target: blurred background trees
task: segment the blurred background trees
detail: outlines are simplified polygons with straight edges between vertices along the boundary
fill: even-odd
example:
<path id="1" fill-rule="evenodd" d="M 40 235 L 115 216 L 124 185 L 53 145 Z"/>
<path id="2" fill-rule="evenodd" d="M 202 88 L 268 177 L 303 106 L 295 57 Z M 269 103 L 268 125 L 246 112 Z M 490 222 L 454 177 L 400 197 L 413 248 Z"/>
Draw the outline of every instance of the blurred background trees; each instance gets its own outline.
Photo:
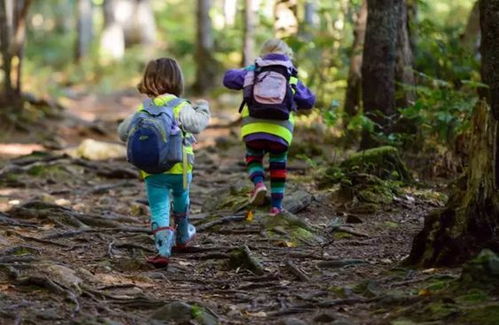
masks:
<path id="1" fill-rule="evenodd" d="M 318 101 L 313 116 L 309 116 L 333 137 L 349 136 L 350 140 L 365 147 L 382 144 L 438 152 L 459 150 L 459 139 L 467 130 L 470 112 L 477 98 L 477 88 L 482 87 L 479 70 L 479 20 L 477 6 L 474 1 L 462 0 L 342 0 L 336 1 L 314 0 L 164 0 L 79 0 L 23 1 L 1 0 L 0 13 L 2 58 L 0 79 L 4 106 L 16 106 L 13 94 L 29 93 L 39 97 L 63 98 L 75 94 L 109 94 L 119 90 L 134 88 L 147 60 L 159 56 L 174 56 L 181 62 L 186 78 L 187 96 L 194 93 L 216 97 L 229 93 L 221 87 L 220 78 L 224 70 L 250 64 L 258 53 L 259 47 L 265 39 L 276 36 L 284 38 L 296 52 L 294 60 L 300 71 L 299 77 L 317 93 Z"/>

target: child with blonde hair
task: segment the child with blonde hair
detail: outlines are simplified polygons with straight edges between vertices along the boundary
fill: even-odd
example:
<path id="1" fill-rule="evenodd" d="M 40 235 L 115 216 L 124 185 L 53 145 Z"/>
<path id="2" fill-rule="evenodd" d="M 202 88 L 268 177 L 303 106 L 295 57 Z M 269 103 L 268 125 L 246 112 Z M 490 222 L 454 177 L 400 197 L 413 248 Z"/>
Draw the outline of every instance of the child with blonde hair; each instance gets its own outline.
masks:
<path id="1" fill-rule="evenodd" d="M 173 58 L 161 58 L 148 62 L 141 81 L 137 87 L 140 93 L 145 94 L 148 98 L 139 106 L 138 111 L 125 119 L 118 128 L 120 139 L 127 142 L 127 157 L 130 162 L 140 169 L 144 178 L 151 214 L 151 226 L 158 255 L 147 260 L 155 266 L 165 266 L 169 261 L 173 248 L 182 249 L 192 240 L 196 232 L 195 227 L 189 223 L 189 185 L 192 179 L 193 157 L 193 147 L 194 139 L 191 133 L 199 133 L 208 125 L 210 114 L 208 103 L 202 99 L 192 105 L 186 100 L 179 97 L 183 91 L 183 74 L 178 64 Z M 173 199 L 173 209 L 174 227 L 170 227 L 170 198 Z"/>
<path id="2" fill-rule="evenodd" d="M 223 81 L 225 87 L 237 90 L 243 90 L 243 100 L 240 110 L 243 120 L 241 135 L 246 147 L 246 164 L 250 179 L 254 183 L 254 188 L 251 194 L 250 203 L 257 205 L 264 205 L 267 189 L 264 183 L 265 175 L 262 162 L 265 154 L 269 154 L 270 183 L 271 187 L 271 206 L 270 215 L 277 215 L 283 211 L 282 203 L 284 196 L 285 185 L 287 174 L 286 166 L 288 149 L 292 141 L 294 126 L 294 120 L 293 113 L 299 109 L 311 109 L 315 103 L 315 96 L 302 82 L 297 79 L 297 70 L 291 61 L 293 54 L 292 50 L 284 41 L 277 39 L 269 39 L 263 44 L 260 57 L 256 59 L 255 64 L 241 69 L 233 69 L 226 72 Z"/>

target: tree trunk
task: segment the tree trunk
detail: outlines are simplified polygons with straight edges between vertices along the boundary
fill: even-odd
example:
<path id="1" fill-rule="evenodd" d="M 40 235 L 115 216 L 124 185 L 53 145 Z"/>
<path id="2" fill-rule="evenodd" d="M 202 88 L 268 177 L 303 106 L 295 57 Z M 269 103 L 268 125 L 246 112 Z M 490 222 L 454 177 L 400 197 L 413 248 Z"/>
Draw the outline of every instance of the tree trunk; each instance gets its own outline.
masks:
<path id="1" fill-rule="evenodd" d="M 0 38 L 2 57 L 2 67 L 4 74 L 4 85 L 3 92 L 0 96 L 4 103 L 8 102 L 12 106 L 16 108 L 20 107 L 22 103 L 21 97 L 22 85 L 22 68 L 26 30 L 26 17 L 32 0 L 19 0 L 13 3 L 7 0 L 0 0 Z M 15 83 L 13 81 L 12 77 L 14 75 Z M 16 62 L 14 67 L 12 62 Z"/>
<path id="2" fill-rule="evenodd" d="M 281 38 L 293 35 L 297 33 L 298 31 L 297 6 L 297 0 L 276 0 L 274 7 L 274 18 L 275 16 L 274 28 L 276 36 Z"/>
<path id="3" fill-rule="evenodd" d="M 368 14 L 363 55 L 362 76 L 362 92 L 363 96 L 364 112 L 369 118 L 375 122 L 375 133 L 382 132 L 386 134 L 390 133 L 391 125 L 390 121 L 396 113 L 395 98 L 395 80 L 397 28 L 399 21 L 399 16 L 402 0 L 368 0 Z M 376 140 L 372 133 L 365 130 L 362 136 L 361 149 L 367 149 L 379 145 L 379 141 Z"/>
<path id="4" fill-rule="evenodd" d="M 212 32 L 212 23 L 209 14 L 212 4 L 212 0 L 198 0 L 197 13 L 196 11 L 197 23 L 197 37 L 195 59 L 197 68 L 196 69 L 196 80 L 193 86 L 193 91 L 198 94 L 204 94 L 208 90 L 214 87 L 216 83 L 216 73 L 217 69 L 216 62 L 211 54 L 214 52 L 214 42 Z"/>
<path id="5" fill-rule="evenodd" d="M 2 58 L 3 82 L 3 89 L 2 94 L 0 97 L 0 102 L 5 102 L 9 98 L 11 98 L 14 92 L 11 77 L 11 73 L 12 69 L 11 64 L 11 55 L 9 47 L 11 43 L 11 28 L 12 24 L 9 20 L 9 14 L 7 5 L 5 0 L 0 0 L 0 42 Z"/>
<path id="6" fill-rule="evenodd" d="M 416 97 L 413 88 L 415 84 L 415 79 L 413 69 L 413 56 L 409 31 L 409 18 L 406 0 L 401 0 L 397 37 L 397 54 L 395 75 L 396 85 L 396 106 L 403 108 L 407 107 L 414 102 Z"/>
<path id="7" fill-rule="evenodd" d="M 484 92 L 487 102 L 482 100 L 477 104 L 472 120 L 471 160 L 461 187 L 451 197 L 445 209 L 435 212 L 426 217 L 424 228 L 414 239 L 412 250 L 407 262 L 424 266 L 453 266 L 464 262 L 484 248 L 489 248 L 499 253 L 499 207 L 498 176 L 499 170 L 498 159 L 499 79 L 499 62 L 497 58 L 499 54 L 499 0 L 480 0 L 479 6 L 482 37 L 481 43 L 482 65 L 482 79 L 490 87 Z"/>
<path id="8" fill-rule="evenodd" d="M 93 36 L 93 25 L 92 4 L 92 0 L 78 0 L 77 7 L 77 42 L 76 47 L 75 60 L 78 62 L 84 57 L 88 55 L 88 54 Z"/>
<path id="9" fill-rule="evenodd" d="M 243 49 L 242 66 L 249 66 L 254 59 L 254 52 L 255 42 L 254 38 L 255 26 L 255 15 L 254 0 L 245 0 L 244 15 L 244 32 L 243 43 Z"/>
<path id="10" fill-rule="evenodd" d="M 100 43 L 100 54 L 104 59 L 119 60 L 123 58 L 125 50 L 125 40 L 124 31 L 116 16 L 117 14 L 117 0 L 104 0 L 103 10 L 104 16 L 104 26 Z"/>
<path id="11" fill-rule="evenodd" d="M 22 70 L 24 55 L 24 50 L 26 35 L 26 20 L 29 8 L 31 6 L 32 0 L 25 0 L 16 2 L 15 11 L 16 18 L 14 39 L 13 50 L 14 54 L 17 58 L 16 81 L 16 93 L 20 98 L 22 91 Z"/>
<path id="12" fill-rule="evenodd" d="M 317 27 L 317 0 L 308 0 L 303 3 L 303 20 L 299 26 L 300 35 L 304 40 L 308 41 L 312 41 L 313 37 L 313 32 Z"/>
<path id="13" fill-rule="evenodd" d="M 354 32 L 354 40 L 352 46 L 352 50 L 347 85 L 344 110 L 346 114 L 345 121 L 345 126 L 348 122 L 349 118 L 357 114 L 360 107 L 361 97 L 361 85 L 362 79 L 361 74 L 363 54 L 363 49 L 366 29 L 367 15 L 367 0 L 364 0 L 356 18 Z"/>
<path id="14" fill-rule="evenodd" d="M 480 35 L 480 18 L 479 5 L 479 1 L 476 1 L 469 15 L 467 24 L 463 33 L 460 40 L 461 46 L 465 49 L 474 54 L 478 51 Z"/>
<path id="15" fill-rule="evenodd" d="M 309 0 L 304 3 L 304 18 L 303 22 L 305 26 L 310 27 L 314 27 L 316 23 L 315 18 L 317 7 L 316 1 L 314 0 Z"/>

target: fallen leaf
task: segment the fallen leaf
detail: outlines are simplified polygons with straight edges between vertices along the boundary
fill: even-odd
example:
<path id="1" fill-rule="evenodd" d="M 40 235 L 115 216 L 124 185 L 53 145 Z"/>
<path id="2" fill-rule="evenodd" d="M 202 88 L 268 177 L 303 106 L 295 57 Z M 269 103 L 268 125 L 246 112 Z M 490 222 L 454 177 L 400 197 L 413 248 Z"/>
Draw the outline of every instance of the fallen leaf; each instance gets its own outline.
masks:
<path id="1" fill-rule="evenodd" d="M 419 289 L 418 295 L 421 296 L 430 296 L 431 294 L 430 290 L 426 289 L 421 289 L 420 291 Z"/>
<path id="2" fill-rule="evenodd" d="M 254 220 L 254 215 L 252 211 L 250 210 L 248 210 L 246 214 L 246 221 L 251 222 Z"/>

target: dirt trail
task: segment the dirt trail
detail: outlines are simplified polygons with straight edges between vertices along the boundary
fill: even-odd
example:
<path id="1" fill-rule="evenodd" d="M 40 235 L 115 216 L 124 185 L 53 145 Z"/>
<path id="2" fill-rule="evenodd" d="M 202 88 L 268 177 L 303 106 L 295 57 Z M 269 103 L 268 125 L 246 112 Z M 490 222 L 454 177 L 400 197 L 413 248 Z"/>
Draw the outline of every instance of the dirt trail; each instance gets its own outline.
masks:
<path id="1" fill-rule="evenodd" d="M 223 324 L 302 324 L 322 323 L 345 324 L 384 324 L 396 318 L 391 306 L 379 303 L 383 298 L 394 297 L 392 293 L 418 290 L 418 283 L 429 278 L 432 274 L 403 268 L 398 264 L 408 254 L 413 236 L 422 225 L 422 216 L 434 206 L 419 198 L 397 201 L 378 214 L 358 215 L 338 211 L 328 191 L 318 191 L 308 176 L 311 170 L 301 161 L 290 161 L 289 206 L 310 232 L 301 237 L 282 225 L 271 226 L 264 211 L 250 209 L 244 205 L 244 193 L 249 185 L 241 160 L 244 152 L 233 135 L 235 130 L 224 127 L 234 120 L 235 114 L 214 110 L 213 126 L 202 134 L 191 193 L 192 219 L 200 231 L 194 246 L 189 253 L 176 253 L 167 269 L 155 269 L 145 262 L 145 257 L 155 253 L 148 229 L 148 214 L 143 185 L 136 172 L 123 160 L 97 162 L 71 158 L 57 153 L 49 153 L 31 158 L 17 158 L 4 163 L 0 176 L 0 324 L 165 324 L 175 319 L 178 323 Z M 102 99 L 84 98 L 70 106 L 69 112 L 79 115 L 60 127 L 59 134 L 69 144 L 75 144 L 83 138 L 96 135 L 95 123 L 103 127 L 116 126 L 116 121 L 132 111 L 138 100 L 134 95 Z M 100 139 L 117 140 L 113 132 L 100 134 Z M 75 128 L 76 121 L 86 120 L 89 124 Z"/>

